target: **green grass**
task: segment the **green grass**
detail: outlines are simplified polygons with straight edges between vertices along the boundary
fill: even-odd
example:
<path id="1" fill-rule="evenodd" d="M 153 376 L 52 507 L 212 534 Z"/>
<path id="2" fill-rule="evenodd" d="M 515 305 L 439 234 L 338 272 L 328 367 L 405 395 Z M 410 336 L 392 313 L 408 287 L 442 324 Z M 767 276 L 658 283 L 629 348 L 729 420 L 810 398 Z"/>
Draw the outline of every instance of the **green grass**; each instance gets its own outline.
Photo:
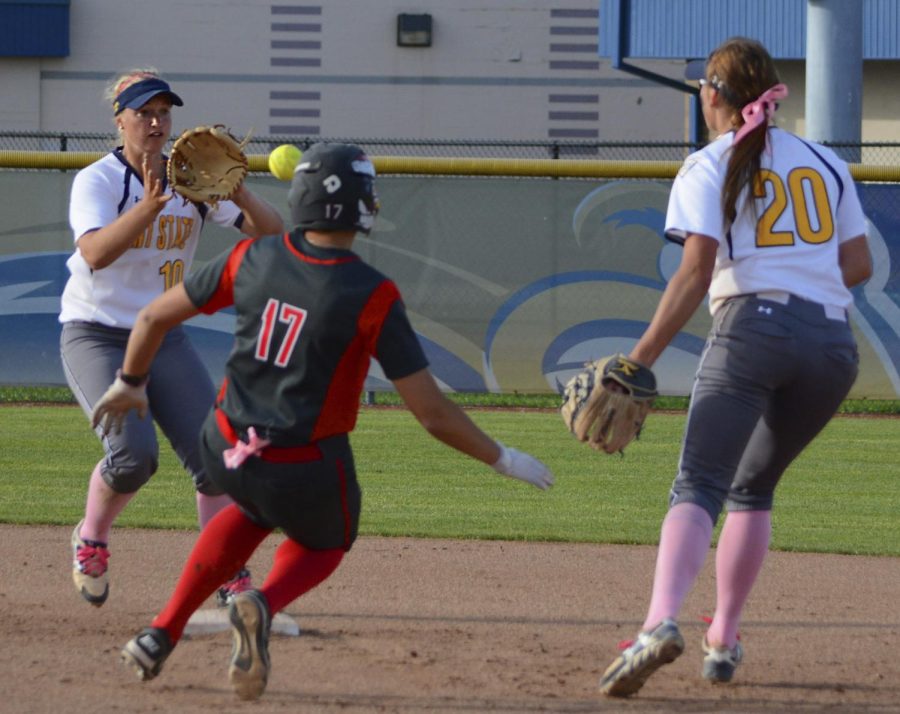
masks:
<path id="1" fill-rule="evenodd" d="M 515 393 L 500 394 L 488 393 L 449 393 L 449 398 L 463 407 L 495 407 L 551 409 L 558 407 L 560 396 L 550 393 L 531 394 Z M 75 404 L 74 398 L 68 387 L 54 386 L 0 386 L 0 404 Z M 900 415 L 900 400 L 882 399 L 854 399 L 845 401 L 841 406 L 838 413 L 849 414 L 871 414 Z M 686 410 L 689 401 L 687 397 L 661 396 L 654 403 L 656 410 Z M 402 402 L 397 394 L 392 392 L 370 393 L 375 405 L 401 406 Z"/>
<path id="2" fill-rule="evenodd" d="M 469 412 L 474 421 L 499 440 L 534 454 L 554 470 L 557 485 L 546 493 L 500 476 L 429 437 L 405 409 L 362 409 L 352 440 L 364 496 L 361 532 L 368 535 L 650 544 L 656 543 L 677 461 L 685 414 L 656 412 L 650 415 L 640 442 L 629 446 L 625 457 L 601 455 L 573 441 L 555 411 L 474 409 Z M 900 556 L 900 479 L 896 479 L 900 439 L 900 420 L 838 416 L 789 470 L 775 497 L 773 548 L 785 550 Z M 5 448 L 0 451 L 0 522 L 31 524 L 74 524 L 82 515 L 88 475 L 102 452 L 80 409 L 71 405 L 3 406 Z M 165 443 L 159 472 L 137 495 L 117 522 L 124 527 L 193 528 L 196 522 L 192 484 Z"/>
<path id="3" fill-rule="evenodd" d="M 31 403 L 75 403 L 74 397 L 69 387 L 55 386 L 44 386 L 9 385 L 0 387 L 0 404 Z"/>

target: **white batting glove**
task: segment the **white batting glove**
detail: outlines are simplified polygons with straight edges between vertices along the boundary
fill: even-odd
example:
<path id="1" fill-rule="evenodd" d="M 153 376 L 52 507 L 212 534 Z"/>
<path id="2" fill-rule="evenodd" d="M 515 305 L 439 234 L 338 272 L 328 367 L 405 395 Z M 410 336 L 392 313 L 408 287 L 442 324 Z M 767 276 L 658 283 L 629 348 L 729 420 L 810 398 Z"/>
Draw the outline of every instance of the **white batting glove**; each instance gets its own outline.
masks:
<path id="1" fill-rule="evenodd" d="M 121 433 L 123 424 L 128 413 L 131 409 L 135 409 L 142 420 L 146 416 L 148 408 L 148 399 L 146 393 L 146 380 L 138 386 L 132 386 L 123 381 L 117 372 L 116 379 L 93 408 L 91 424 L 94 429 L 101 424 L 103 434 L 109 434 L 113 428 L 116 434 Z"/>
<path id="2" fill-rule="evenodd" d="M 529 454 L 507 447 L 498 441 L 497 444 L 501 451 L 500 458 L 492 466 L 495 471 L 501 474 L 527 482 L 542 490 L 549 488 L 554 482 L 554 477 L 546 465 Z"/>

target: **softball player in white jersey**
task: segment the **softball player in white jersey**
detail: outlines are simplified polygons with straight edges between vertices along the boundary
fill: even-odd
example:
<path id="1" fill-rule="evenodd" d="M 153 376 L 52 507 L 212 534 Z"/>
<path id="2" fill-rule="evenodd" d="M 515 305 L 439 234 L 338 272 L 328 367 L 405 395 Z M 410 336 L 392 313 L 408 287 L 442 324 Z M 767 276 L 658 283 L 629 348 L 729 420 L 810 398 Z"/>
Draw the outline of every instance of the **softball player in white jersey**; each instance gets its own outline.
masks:
<path id="1" fill-rule="evenodd" d="M 654 317 L 628 357 L 651 366 L 709 293 L 713 322 L 694 383 L 678 471 L 670 495 L 670 508 L 663 522 L 651 600 L 641 633 L 606 669 L 599 686 L 610 696 L 628 696 L 638 691 L 652 673 L 681 654 L 685 645 L 675 620 L 709 550 L 713 529 L 724 504 L 727 514 L 716 550 L 716 612 L 703 641 L 702 677 L 714 683 L 729 682 L 744 654 L 737 633 L 741 612 L 769 548 L 773 491 L 787 467 L 831 418 L 856 379 L 858 355 L 846 312 L 853 299 L 849 289 L 872 274 L 863 214 L 848 167 L 831 150 L 769 125 L 779 100 L 787 97 L 787 88 L 779 82 L 772 59 L 760 43 L 744 38 L 731 38 L 710 55 L 699 81 L 705 123 L 721 137 L 687 159 L 673 184 L 666 220 L 666 237 L 684 245 L 681 265 L 667 286 Z"/>
<path id="2" fill-rule="evenodd" d="M 140 309 L 167 289 L 181 282 L 191 265 L 204 221 L 232 226 L 251 237 L 284 232 L 279 212 L 242 186 L 232 199 L 213 207 L 186 202 L 167 191 L 163 148 L 171 136 L 171 107 L 183 102 L 153 70 L 134 70 L 119 76 L 107 90 L 123 145 L 75 175 L 71 194 L 70 217 L 76 248 L 67 264 L 71 274 L 61 298 L 61 357 L 66 379 L 88 416 L 121 365 L 128 336 Z M 108 539 L 113 521 L 137 491 L 158 468 L 155 420 L 195 482 L 200 527 L 231 500 L 207 481 L 198 452 L 199 431 L 216 395 L 211 380 L 181 328 L 168 335 L 148 375 L 125 375 L 134 384 L 148 379 L 151 420 L 131 415 L 120 433 L 100 435 L 106 453 L 90 475 L 84 519 L 76 527 L 72 536 L 74 584 L 84 598 L 97 607 L 108 597 Z M 220 592 L 222 600 L 233 590 L 249 587 L 249 576 L 244 570 Z"/>

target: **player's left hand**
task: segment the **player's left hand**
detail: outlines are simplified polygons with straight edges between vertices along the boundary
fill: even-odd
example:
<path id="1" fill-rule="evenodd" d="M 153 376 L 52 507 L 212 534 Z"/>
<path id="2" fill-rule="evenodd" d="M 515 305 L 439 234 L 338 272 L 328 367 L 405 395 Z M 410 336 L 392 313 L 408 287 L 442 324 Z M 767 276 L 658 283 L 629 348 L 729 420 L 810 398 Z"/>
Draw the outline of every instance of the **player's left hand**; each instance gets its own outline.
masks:
<path id="1" fill-rule="evenodd" d="M 501 443 L 497 442 L 501 452 L 500 457 L 493 465 L 494 470 L 501 474 L 527 482 L 540 489 L 545 490 L 554 484 L 554 477 L 546 465 L 529 454 L 505 446 Z"/>
<path id="2" fill-rule="evenodd" d="M 584 370 L 573 377 L 565 386 L 560 413 L 569 430 L 581 441 L 587 443 L 594 449 L 608 453 L 621 453 L 628 444 L 638 437 L 657 393 L 655 376 L 650 368 L 618 354 L 607 358 L 587 363 Z"/>
<path id="3" fill-rule="evenodd" d="M 93 408 L 91 425 L 93 429 L 100 425 L 104 435 L 109 434 L 114 429 L 116 434 L 120 434 L 126 416 L 131 409 L 135 409 L 142 420 L 146 415 L 148 407 L 148 399 L 146 393 L 146 381 L 139 386 L 132 386 L 123 381 L 117 373 L 116 379 Z"/>

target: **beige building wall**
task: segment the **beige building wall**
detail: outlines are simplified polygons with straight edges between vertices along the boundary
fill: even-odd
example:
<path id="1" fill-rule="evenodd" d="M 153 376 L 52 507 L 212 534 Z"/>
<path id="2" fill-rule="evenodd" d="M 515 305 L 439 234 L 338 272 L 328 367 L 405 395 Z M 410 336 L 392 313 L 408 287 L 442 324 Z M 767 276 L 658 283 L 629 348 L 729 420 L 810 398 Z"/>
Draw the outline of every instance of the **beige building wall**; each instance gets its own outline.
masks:
<path id="1" fill-rule="evenodd" d="M 900 142 L 900 86 L 897 81 L 898 62 L 873 61 L 864 63 L 862 103 L 862 140 L 866 142 Z M 802 135 L 805 130 L 805 105 L 806 67 L 804 62 L 780 62 L 778 68 L 782 79 L 789 87 L 790 95 L 779 110 L 779 123 L 787 129 Z"/>
<path id="2" fill-rule="evenodd" d="M 38 61 L 25 58 L 2 58 L 0 62 L 0 78 L 2 78 L 2 89 L 3 101 L 0 101 L 0 130 L 36 130 L 40 128 L 41 92 L 40 65 Z"/>
<path id="3" fill-rule="evenodd" d="M 122 70 L 150 65 L 162 71 L 187 103 L 176 112 L 176 128 L 221 121 L 240 133 L 358 138 L 526 141 L 684 141 L 690 131 L 684 93 L 611 69 L 608 60 L 597 58 L 598 0 L 418 0 L 413 6 L 405 0 L 222 0 L 199 2 L 176 0 L 80 0 L 71 7 L 71 55 L 65 58 L 0 60 L 5 95 L 16 99 L 0 106 L 0 131 L 107 132 L 113 128 L 109 108 L 101 99 L 105 83 Z M 865 64 L 863 141 L 897 141 L 900 94 L 893 80 L 897 63 L 874 62 Z M 400 12 L 429 13 L 433 18 L 433 45 L 424 49 L 396 46 L 396 19 Z M 779 116 L 785 128 L 803 132 L 805 64 L 785 61 L 783 71 L 792 93 Z M 681 77 L 682 60 L 640 62 L 640 66 L 672 78 Z"/>
<path id="4" fill-rule="evenodd" d="M 110 131 L 112 122 L 101 95 L 106 82 L 123 69 L 151 65 L 165 73 L 187 104 L 176 113 L 177 126 L 221 121 L 241 133 L 252 128 L 257 135 L 286 134 L 399 139 L 578 140 L 679 140 L 681 94 L 612 69 L 597 57 L 598 9 L 596 0 L 422 0 L 415 3 L 377 0 L 183 2 L 179 0 L 80 0 L 71 7 L 71 56 L 20 61 L 0 59 L 4 81 L 27 68 L 31 79 L 15 79 L 29 90 L 18 91 L 20 109 L 0 112 L 0 130 Z M 396 18 L 400 12 L 429 13 L 433 16 L 433 45 L 426 48 L 401 48 L 396 45 Z"/>

